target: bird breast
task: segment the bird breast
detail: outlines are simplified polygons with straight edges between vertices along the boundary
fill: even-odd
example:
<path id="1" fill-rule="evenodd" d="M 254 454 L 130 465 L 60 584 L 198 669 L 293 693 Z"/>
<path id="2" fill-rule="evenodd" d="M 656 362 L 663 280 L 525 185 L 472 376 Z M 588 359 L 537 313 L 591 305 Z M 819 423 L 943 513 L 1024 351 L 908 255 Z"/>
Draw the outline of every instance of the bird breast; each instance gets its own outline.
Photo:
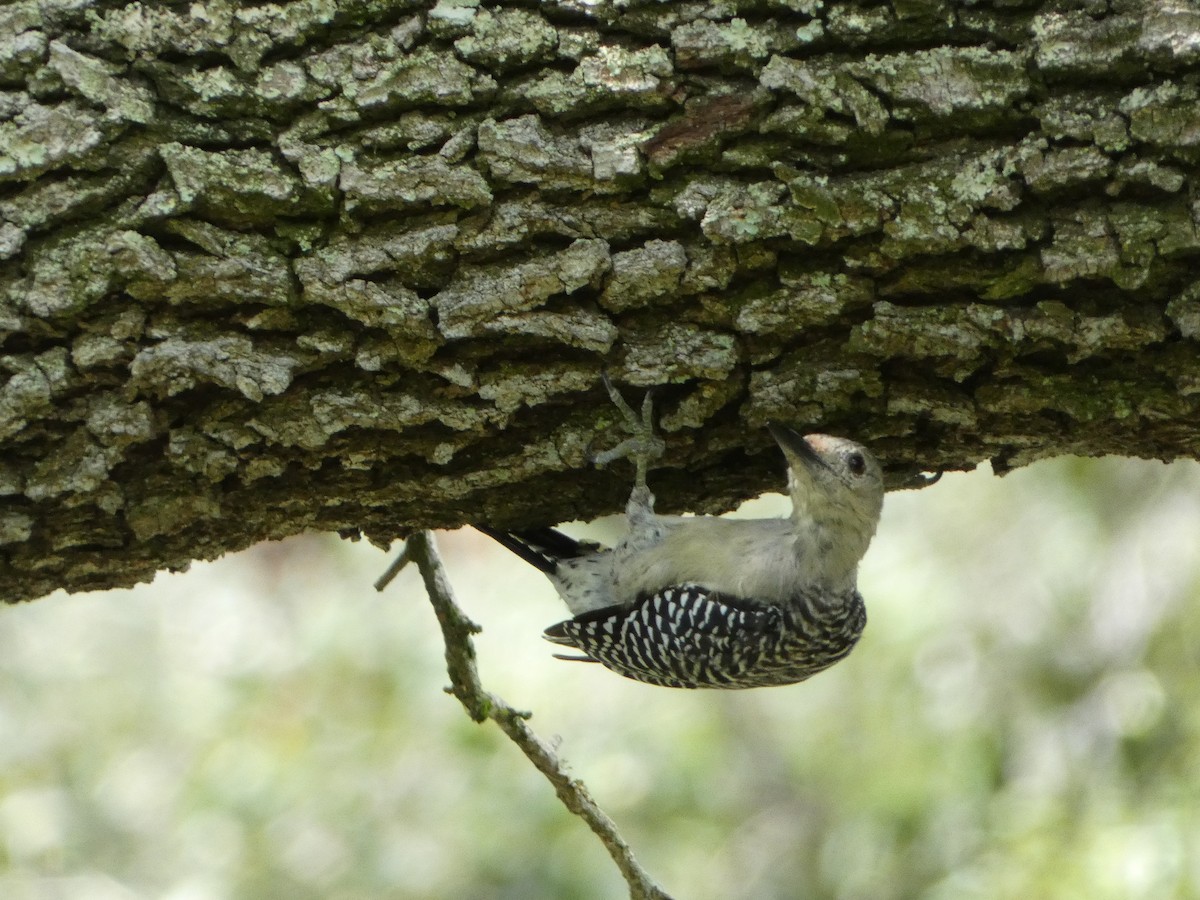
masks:
<path id="1" fill-rule="evenodd" d="M 823 563 L 813 547 L 806 546 L 788 520 L 734 520 L 711 517 L 666 520 L 660 540 L 647 547 L 634 542 L 618 545 L 611 557 L 615 603 L 631 604 L 640 596 L 666 586 L 688 582 L 760 605 L 785 605 L 800 589 L 820 584 L 824 578 Z"/>

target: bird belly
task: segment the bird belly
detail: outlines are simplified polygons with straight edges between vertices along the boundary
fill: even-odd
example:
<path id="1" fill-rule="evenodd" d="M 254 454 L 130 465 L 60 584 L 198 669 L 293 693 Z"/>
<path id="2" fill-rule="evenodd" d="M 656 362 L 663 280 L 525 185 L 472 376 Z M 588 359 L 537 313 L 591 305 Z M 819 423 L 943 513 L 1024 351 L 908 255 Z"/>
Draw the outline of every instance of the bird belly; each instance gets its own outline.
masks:
<path id="1" fill-rule="evenodd" d="M 612 570 L 612 552 L 606 550 L 579 559 L 560 561 L 556 572 L 552 579 L 559 594 L 573 615 L 577 615 L 611 606 L 619 601 L 614 596 Z"/>
<path id="2" fill-rule="evenodd" d="M 614 590 L 617 603 L 632 604 L 640 596 L 666 586 L 690 582 L 724 595 L 745 598 L 749 602 L 763 605 L 784 604 L 795 594 L 797 587 L 810 585 L 814 577 L 804 570 L 804 558 L 791 543 L 780 541 L 774 533 L 780 523 L 775 520 L 763 520 L 748 528 L 749 522 L 712 518 L 678 519 L 685 527 L 668 527 L 657 544 L 625 550 L 619 546 L 616 551 Z"/>

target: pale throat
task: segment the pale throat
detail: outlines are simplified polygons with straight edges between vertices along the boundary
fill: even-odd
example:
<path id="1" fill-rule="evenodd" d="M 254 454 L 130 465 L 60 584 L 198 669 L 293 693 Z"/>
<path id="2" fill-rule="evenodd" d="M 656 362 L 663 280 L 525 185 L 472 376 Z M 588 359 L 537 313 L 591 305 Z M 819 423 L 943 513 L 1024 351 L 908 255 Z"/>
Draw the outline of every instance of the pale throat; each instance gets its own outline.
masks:
<path id="1" fill-rule="evenodd" d="M 869 544 L 871 535 L 851 513 L 830 508 L 824 504 L 810 504 L 806 496 L 803 503 L 794 501 L 792 519 L 796 526 L 794 548 L 797 562 L 810 580 L 824 585 L 832 590 L 853 589 L 856 583 L 857 567 Z"/>

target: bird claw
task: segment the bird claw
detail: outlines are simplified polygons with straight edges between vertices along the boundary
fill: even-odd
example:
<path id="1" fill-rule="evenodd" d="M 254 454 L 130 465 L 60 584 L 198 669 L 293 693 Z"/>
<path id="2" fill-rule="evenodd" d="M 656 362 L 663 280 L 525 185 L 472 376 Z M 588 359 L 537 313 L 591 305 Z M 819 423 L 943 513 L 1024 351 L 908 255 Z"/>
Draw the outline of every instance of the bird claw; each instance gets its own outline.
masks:
<path id="1" fill-rule="evenodd" d="M 666 447 L 665 441 L 656 434 L 653 422 L 653 405 L 651 392 L 647 391 L 644 397 L 640 414 L 629 405 L 605 373 L 602 378 L 607 392 L 623 418 L 625 431 L 630 435 L 611 449 L 591 455 L 592 462 L 599 467 L 620 459 L 627 458 L 633 460 L 636 470 L 635 482 L 626 509 L 628 518 L 632 524 L 653 516 L 654 497 L 647 486 L 647 474 L 651 463 L 662 457 Z"/>
<path id="2" fill-rule="evenodd" d="M 642 481 L 650 463 L 662 458 L 667 444 L 656 433 L 653 422 L 653 408 L 652 393 L 648 390 L 643 399 L 640 415 L 630 406 L 605 373 L 601 378 L 611 400 L 624 420 L 624 428 L 629 436 L 611 449 L 591 455 L 592 462 L 598 466 L 603 466 L 620 459 L 632 459 L 637 467 Z"/>
<path id="3" fill-rule="evenodd" d="M 941 471 L 932 473 L 918 473 L 905 477 L 896 488 L 903 490 L 919 490 L 930 487 L 938 482 L 942 477 L 943 473 Z"/>

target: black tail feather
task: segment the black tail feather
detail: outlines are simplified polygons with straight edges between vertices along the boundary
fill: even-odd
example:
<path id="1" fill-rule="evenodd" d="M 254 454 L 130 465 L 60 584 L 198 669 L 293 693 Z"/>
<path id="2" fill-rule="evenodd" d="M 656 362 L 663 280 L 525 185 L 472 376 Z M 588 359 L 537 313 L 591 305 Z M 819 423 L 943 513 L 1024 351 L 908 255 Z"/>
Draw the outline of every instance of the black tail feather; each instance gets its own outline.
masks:
<path id="1" fill-rule="evenodd" d="M 590 552 L 589 545 L 584 544 L 552 528 L 548 527 L 511 532 L 498 530 L 485 525 L 475 525 L 476 529 L 492 538 L 519 557 L 544 573 L 552 574 L 556 571 L 558 560 L 576 558 Z"/>

